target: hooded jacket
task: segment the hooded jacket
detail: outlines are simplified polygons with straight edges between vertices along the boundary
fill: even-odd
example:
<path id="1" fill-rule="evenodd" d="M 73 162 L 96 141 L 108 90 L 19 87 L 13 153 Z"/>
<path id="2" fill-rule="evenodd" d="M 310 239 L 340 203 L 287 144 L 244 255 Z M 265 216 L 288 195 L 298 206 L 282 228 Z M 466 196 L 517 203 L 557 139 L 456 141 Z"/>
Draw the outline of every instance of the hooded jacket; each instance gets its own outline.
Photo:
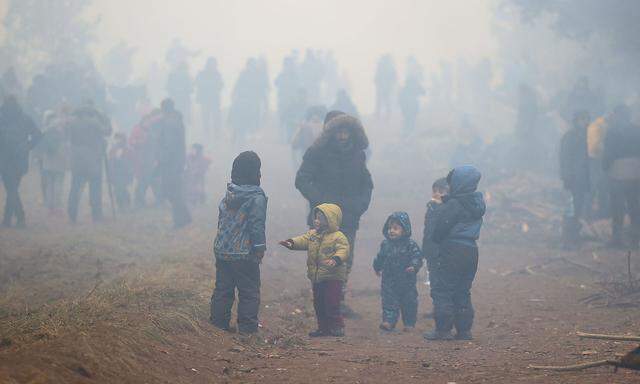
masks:
<path id="1" fill-rule="evenodd" d="M 291 239 L 293 243 L 292 249 L 297 250 L 307 250 L 307 275 L 313 284 L 323 281 L 330 280 L 335 280 L 346 281 L 347 277 L 347 263 L 349 256 L 349 243 L 346 237 L 339 229 L 342 219 L 342 212 L 339 206 L 332 204 L 321 204 L 314 209 L 314 211 L 319 210 L 324 214 L 328 222 L 328 229 L 320 234 L 314 228 L 305 234 Z M 333 259 L 337 264 L 332 267 L 323 264 L 323 261 Z"/>
<path id="2" fill-rule="evenodd" d="M 342 228 L 346 230 L 358 230 L 360 217 L 369 208 L 373 186 L 371 176 L 366 166 L 366 158 L 365 151 L 368 147 L 368 140 L 360 121 L 348 115 L 340 115 L 330 120 L 320 136 L 306 152 L 303 158 L 303 162 L 296 175 L 295 186 L 309 202 L 312 209 L 322 203 L 333 203 L 341 207 L 343 215 Z M 348 148 L 341 148 L 334 142 L 335 132 L 345 127 L 350 128 L 351 138 Z M 312 223 L 312 212 L 310 212 L 308 224 Z"/>
<path id="3" fill-rule="evenodd" d="M 434 224 L 433 238 L 436 243 L 453 242 L 474 247 L 479 236 L 486 207 L 482 193 L 476 191 L 481 175 L 475 167 L 468 165 L 454 168 L 447 177 L 450 189 L 449 194 L 443 198 L 443 204 Z"/>
<path id="4" fill-rule="evenodd" d="M 31 118 L 27 116 L 17 102 L 13 99 L 6 101 L 0 108 L 0 172 L 14 172 L 18 174 L 23 175 L 27 173 L 29 165 L 29 152 L 37 143 L 41 137 L 41 133 Z"/>
<path id="5" fill-rule="evenodd" d="M 255 253 L 262 252 L 266 249 L 265 227 L 266 219 L 267 198 L 263 190 L 259 186 L 247 185 L 236 185 L 229 182 L 225 196 L 219 205 L 218 230 L 214 243 L 214 252 L 217 259 L 226 261 L 241 260 L 248 260 L 260 262 Z"/>
<path id="6" fill-rule="evenodd" d="M 109 119 L 93 107 L 89 105 L 78 108 L 74 111 L 72 119 L 70 123 L 67 127 L 67 132 L 70 144 L 70 151 L 71 171 L 96 175 L 101 175 L 106 146 L 106 137 L 111 136 L 112 128 Z"/>
<path id="7" fill-rule="evenodd" d="M 383 272 L 383 279 L 391 278 L 395 280 L 402 279 L 406 279 L 409 274 L 405 270 L 409 267 L 413 267 L 416 272 L 411 274 L 415 280 L 415 275 L 422 266 L 422 254 L 420 249 L 416 242 L 411 239 L 412 231 L 411 223 L 407 212 L 395 212 L 387 218 L 382 231 L 385 238 L 380 246 L 380 250 L 373 262 L 373 267 L 376 272 Z M 391 239 L 388 234 L 389 227 L 392 221 L 398 221 L 404 230 L 403 236 L 397 239 Z"/>

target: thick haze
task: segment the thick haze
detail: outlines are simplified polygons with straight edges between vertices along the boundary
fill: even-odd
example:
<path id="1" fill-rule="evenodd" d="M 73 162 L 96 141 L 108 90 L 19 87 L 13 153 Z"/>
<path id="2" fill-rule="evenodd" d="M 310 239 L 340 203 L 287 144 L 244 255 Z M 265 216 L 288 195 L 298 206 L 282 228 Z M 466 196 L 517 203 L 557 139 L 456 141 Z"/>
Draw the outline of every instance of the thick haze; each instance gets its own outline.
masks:
<path id="1" fill-rule="evenodd" d="M 278 0 L 269 1 L 251 0 L 229 1 L 113 0 L 96 2 L 94 11 L 101 16 L 96 53 L 100 56 L 121 39 L 138 50 L 135 57 L 136 73 L 141 75 L 155 61 L 164 66 L 164 55 L 174 38 L 180 38 L 186 47 L 200 52 L 191 66 L 192 74 L 210 54 L 218 57 L 221 71 L 227 85 L 231 84 L 249 56 L 263 55 L 267 58 L 271 77 L 275 77 L 281 66 L 282 58 L 294 48 L 300 50 L 300 57 L 304 56 L 304 49 L 309 48 L 334 51 L 341 73 L 346 78 L 355 102 L 366 114 L 373 109 L 374 99 L 373 77 L 377 58 L 384 53 L 392 53 L 402 74 L 407 56 L 414 55 L 426 70 L 435 69 L 439 61 L 462 57 L 472 62 L 495 52 L 496 42 L 491 31 L 491 17 L 494 1 L 416 1 L 406 0 L 390 2 L 385 0 L 352 1 Z M 229 92 L 231 86 L 227 86 L 224 91 Z"/>

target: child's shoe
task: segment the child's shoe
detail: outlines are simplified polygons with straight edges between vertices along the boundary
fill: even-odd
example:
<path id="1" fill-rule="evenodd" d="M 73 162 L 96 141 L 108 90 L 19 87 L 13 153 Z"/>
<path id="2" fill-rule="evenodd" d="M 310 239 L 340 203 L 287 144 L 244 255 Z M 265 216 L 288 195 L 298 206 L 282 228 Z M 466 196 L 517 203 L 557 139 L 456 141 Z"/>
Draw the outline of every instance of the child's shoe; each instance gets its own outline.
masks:
<path id="1" fill-rule="evenodd" d="M 474 340 L 470 331 L 458 331 L 455 336 L 455 339 L 458 340 Z"/>
<path id="2" fill-rule="evenodd" d="M 384 322 L 380 324 L 379 328 L 384 331 L 389 332 L 393 331 L 394 327 L 389 323 L 388 322 Z"/>
<path id="3" fill-rule="evenodd" d="M 309 337 L 314 338 L 327 336 L 326 332 L 322 330 L 318 329 L 314 331 L 313 331 L 308 334 Z"/>
<path id="4" fill-rule="evenodd" d="M 435 330 L 424 334 L 423 337 L 426 340 L 432 341 L 445 340 L 453 340 L 453 336 L 450 331 L 441 331 Z"/>
<path id="5" fill-rule="evenodd" d="M 329 330 L 329 335 L 333 337 L 344 337 L 345 333 L 343 328 L 338 328 L 330 331 Z"/>

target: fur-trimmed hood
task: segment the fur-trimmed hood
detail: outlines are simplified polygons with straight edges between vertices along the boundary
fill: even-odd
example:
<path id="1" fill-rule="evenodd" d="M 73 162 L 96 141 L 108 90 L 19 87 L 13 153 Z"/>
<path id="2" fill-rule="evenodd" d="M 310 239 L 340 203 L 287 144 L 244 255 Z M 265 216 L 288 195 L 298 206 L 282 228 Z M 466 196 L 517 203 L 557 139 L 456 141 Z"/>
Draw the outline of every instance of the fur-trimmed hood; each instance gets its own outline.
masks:
<path id="1" fill-rule="evenodd" d="M 363 150 L 367 149 L 369 145 L 369 141 L 362 124 L 360 120 L 349 115 L 343 114 L 335 117 L 328 121 L 321 134 L 316 140 L 313 145 L 313 147 L 320 148 L 327 146 L 332 141 L 335 134 L 339 129 L 348 129 L 351 133 L 351 138 L 353 145 L 353 149 L 359 150 Z"/>

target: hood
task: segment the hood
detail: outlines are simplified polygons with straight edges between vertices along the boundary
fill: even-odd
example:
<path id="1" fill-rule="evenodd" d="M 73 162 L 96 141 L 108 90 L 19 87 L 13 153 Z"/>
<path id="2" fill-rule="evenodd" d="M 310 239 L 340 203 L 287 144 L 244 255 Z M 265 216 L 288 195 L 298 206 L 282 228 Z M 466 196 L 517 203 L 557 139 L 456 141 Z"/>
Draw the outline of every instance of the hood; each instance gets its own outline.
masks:
<path id="1" fill-rule="evenodd" d="M 228 207 L 235 209 L 239 208 L 246 202 L 250 199 L 257 195 L 264 195 L 264 191 L 259 186 L 247 185 L 237 185 L 232 183 L 228 183 L 225 197 L 225 201 Z"/>
<path id="2" fill-rule="evenodd" d="M 313 145 L 314 147 L 323 148 L 332 142 L 336 131 L 345 128 L 349 129 L 351 133 L 352 148 L 359 150 L 364 150 L 368 148 L 369 142 L 363 126 L 359 119 L 346 114 L 342 114 L 334 117 L 327 122 L 321 134 L 316 140 Z"/>
<path id="3" fill-rule="evenodd" d="M 410 238 L 412 233 L 411 224 L 409 216 L 406 212 L 393 212 L 387 219 L 383 227 L 383 234 L 385 238 L 389 239 L 388 234 L 388 229 L 391 221 L 394 220 L 398 221 L 401 225 L 404 231 L 404 236 L 401 238 Z"/>
<path id="4" fill-rule="evenodd" d="M 338 231 L 342 223 L 342 213 L 341 209 L 338 205 L 326 203 L 317 206 L 314 211 L 319 210 L 324 214 L 327 219 L 329 227 L 328 233 L 332 233 Z"/>
<path id="5" fill-rule="evenodd" d="M 450 187 L 449 194 L 453 197 L 457 197 L 463 195 L 470 194 L 476 191 L 481 178 L 481 174 L 478 169 L 471 165 L 465 165 L 454 168 L 447 177 L 447 181 Z"/>

